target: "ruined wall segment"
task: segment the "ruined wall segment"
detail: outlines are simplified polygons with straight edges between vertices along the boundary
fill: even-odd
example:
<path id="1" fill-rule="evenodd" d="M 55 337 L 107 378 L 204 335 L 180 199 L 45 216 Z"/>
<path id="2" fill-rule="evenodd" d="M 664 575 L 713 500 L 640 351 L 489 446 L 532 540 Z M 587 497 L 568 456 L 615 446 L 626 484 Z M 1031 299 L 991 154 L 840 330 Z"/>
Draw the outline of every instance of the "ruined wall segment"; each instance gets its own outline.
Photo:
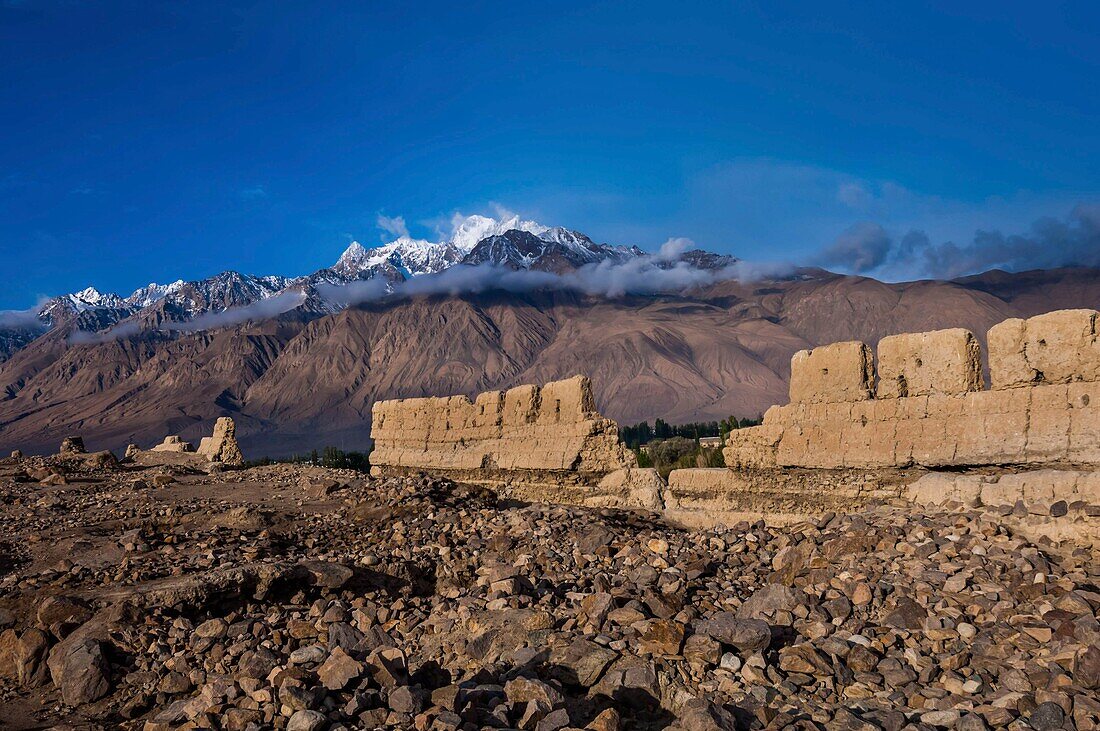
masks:
<path id="1" fill-rule="evenodd" d="M 871 351 L 865 344 L 857 341 L 836 343 L 798 352 L 793 356 L 791 364 L 790 403 L 809 403 L 858 401 L 872 398 L 873 389 L 873 363 Z"/>
<path id="2" fill-rule="evenodd" d="M 878 384 L 875 398 L 900 398 L 936 394 L 956 395 L 982 390 L 981 350 L 977 340 L 970 331 L 958 328 L 929 332 L 888 336 L 880 340 L 877 349 Z"/>
<path id="3" fill-rule="evenodd" d="M 1056 384 L 1080 381 L 1091 382 L 1100 381 L 1100 337 L 1098 333 L 1098 314 L 1095 310 L 1077 309 L 1050 312 L 1027 319 L 1010 319 L 996 325 L 988 333 L 991 388 L 995 390 L 1041 384 Z"/>
<path id="4" fill-rule="evenodd" d="M 963 467 L 993 465 L 1100 464 L 1100 351 L 1096 334 L 1097 312 L 1088 310 L 1057 311 L 1026 320 L 1009 320 L 994 327 L 989 333 L 992 390 L 979 390 L 980 353 L 973 335 L 962 329 L 888 337 L 880 343 L 877 398 L 867 399 L 860 388 L 838 387 L 838 382 L 859 383 L 863 367 L 851 342 L 798 354 L 792 364 L 792 403 L 769 409 L 761 426 L 731 432 L 724 454 L 728 466 L 735 468 L 801 467 L 834 469 L 843 468 Z M 810 362 L 816 352 L 829 349 L 850 354 L 844 359 L 831 357 L 828 366 Z M 812 382 L 809 366 L 828 367 L 829 379 Z M 796 371 L 803 377 L 796 389 L 793 381 Z"/>
<path id="5" fill-rule="evenodd" d="M 375 441 L 370 463 L 376 467 L 449 471 L 482 470 L 571 472 L 599 476 L 619 469 L 637 466 L 633 455 L 619 443 L 617 425 L 596 412 L 590 382 L 583 375 L 539 386 L 527 385 L 479 394 L 472 402 L 465 396 L 405 399 L 375 402 L 372 413 L 372 436 Z"/>

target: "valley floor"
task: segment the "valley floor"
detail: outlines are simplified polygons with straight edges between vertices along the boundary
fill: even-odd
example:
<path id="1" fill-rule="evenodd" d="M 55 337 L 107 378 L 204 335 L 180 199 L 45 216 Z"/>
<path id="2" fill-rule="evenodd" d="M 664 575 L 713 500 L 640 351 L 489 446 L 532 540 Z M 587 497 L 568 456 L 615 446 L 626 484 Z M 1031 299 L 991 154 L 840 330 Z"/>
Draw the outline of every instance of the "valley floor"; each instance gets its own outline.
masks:
<path id="1" fill-rule="evenodd" d="M 485 490 L 429 478 L 370 479 L 359 473 L 276 465 L 207 475 L 177 467 L 84 470 L 37 458 L 0 461 L 0 729 L 51 727 L 161 729 L 517 728 L 550 731 L 566 728 L 779 729 L 1100 728 L 1100 565 L 1093 550 L 1030 542 L 989 514 L 875 508 L 779 528 L 747 523 L 690 533 L 640 513 L 504 501 Z"/>

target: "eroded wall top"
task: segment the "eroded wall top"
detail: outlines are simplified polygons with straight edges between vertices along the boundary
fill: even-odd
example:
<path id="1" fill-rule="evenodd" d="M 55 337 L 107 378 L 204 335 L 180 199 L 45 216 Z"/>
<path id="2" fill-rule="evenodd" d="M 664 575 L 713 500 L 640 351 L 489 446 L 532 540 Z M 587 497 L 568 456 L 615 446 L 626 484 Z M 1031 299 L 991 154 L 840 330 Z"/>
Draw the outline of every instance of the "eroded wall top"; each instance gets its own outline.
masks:
<path id="1" fill-rule="evenodd" d="M 372 465 L 381 466 L 445 470 L 489 469 L 518 470 L 565 470 L 588 473 L 603 473 L 637 464 L 633 455 L 619 443 L 617 424 L 596 412 L 590 381 L 583 375 L 542 385 L 521 385 L 505 391 L 491 391 L 480 394 L 472 401 L 464 396 L 405 399 L 375 402 L 372 412 L 372 435 L 375 445 L 371 457 Z"/>
<path id="2" fill-rule="evenodd" d="M 1097 334 L 1098 312 L 1091 310 L 1067 310 L 999 323 L 988 332 L 991 389 L 982 390 L 980 346 L 973 334 L 961 328 L 886 337 L 878 343 L 877 370 L 866 345 L 849 341 L 797 353 L 792 360 L 791 403 L 768 411 L 761 426 L 732 432 L 724 455 L 730 466 L 878 467 L 1063 463 L 1100 463 L 1100 339 Z"/>
<path id="3" fill-rule="evenodd" d="M 1026 319 L 1010 319 L 996 325 L 988 332 L 988 340 L 991 387 L 995 389 L 1011 388 L 1041 383 L 1067 383 L 1077 381 L 1100 381 L 1100 339 L 1097 332 L 1098 314 L 1095 310 L 1079 309 L 1055 311 Z"/>
<path id="4" fill-rule="evenodd" d="M 863 342 L 851 341 L 837 343 L 797 352 L 791 359 L 790 399 L 792 403 L 810 403 L 865 400 L 871 397 L 873 385 L 873 367 L 871 351 Z"/>

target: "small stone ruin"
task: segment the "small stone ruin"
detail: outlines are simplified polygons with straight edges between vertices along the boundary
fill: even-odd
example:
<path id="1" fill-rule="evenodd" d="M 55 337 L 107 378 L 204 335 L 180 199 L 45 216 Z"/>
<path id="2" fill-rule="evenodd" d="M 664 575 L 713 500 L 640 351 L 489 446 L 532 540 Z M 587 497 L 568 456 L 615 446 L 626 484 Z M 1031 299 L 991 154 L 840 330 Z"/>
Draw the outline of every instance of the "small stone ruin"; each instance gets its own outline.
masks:
<path id="1" fill-rule="evenodd" d="M 212 435 L 201 439 L 198 449 L 177 435 L 167 435 L 161 443 L 147 450 L 142 450 L 133 445 L 128 448 L 126 457 L 140 464 L 197 464 L 218 463 L 229 466 L 238 466 L 244 463 L 244 457 L 235 438 L 235 423 L 231 417 L 220 417 L 215 422 Z"/>

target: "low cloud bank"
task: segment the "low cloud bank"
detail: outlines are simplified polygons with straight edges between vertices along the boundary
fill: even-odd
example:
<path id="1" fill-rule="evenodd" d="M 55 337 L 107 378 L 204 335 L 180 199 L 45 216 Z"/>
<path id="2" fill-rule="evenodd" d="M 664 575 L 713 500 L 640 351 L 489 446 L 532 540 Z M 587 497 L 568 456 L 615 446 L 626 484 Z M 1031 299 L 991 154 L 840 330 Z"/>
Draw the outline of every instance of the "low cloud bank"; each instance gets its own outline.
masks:
<path id="1" fill-rule="evenodd" d="M 977 231 L 970 242 L 961 244 L 951 241 L 934 244 L 923 231 L 911 230 L 899 236 L 892 236 L 881 226 L 872 222 L 859 223 L 845 231 L 818 258 L 822 266 L 860 274 L 869 274 L 891 278 L 919 276 L 948 279 L 995 269 L 1017 271 L 1073 266 L 1100 267 L 1100 204 L 1078 204 L 1065 219 L 1046 217 L 1034 222 L 1026 234 L 1006 234 L 999 231 Z"/>
<path id="2" fill-rule="evenodd" d="M 25 310 L 0 310 L 0 330 L 41 330 L 47 327 L 39 318 L 43 306 L 40 304 Z"/>
<path id="3" fill-rule="evenodd" d="M 301 291 L 285 291 L 270 297 L 243 306 L 229 308 L 220 312 L 205 313 L 187 321 L 165 323 L 160 329 L 168 331 L 194 332 L 238 325 L 250 321 L 260 321 L 272 318 L 294 309 L 305 302 L 307 296 Z"/>
<path id="4" fill-rule="evenodd" d="M 177 322 L 173 321 L 167 322 L 156 328 L 145 328 L 142 323 L 135 321 L 127 321 L 102 332 L 77 331 L 68 337 L 68 343 L 76 345 L 83 344 L 98 344 L 126 338 L 148 331 L 175 332 L 195 332 L 233 326 L 252 321 L 260 321 L 272 318 L 296 308 L 305 302 L 306 294 L 301 291 L 285 291 L 271 297 L 242 306 L 229 308 L 220 312 L 203 314 L 187 321 Z"/>
<path id="5" fill-rule="evenodd" d="M 785 264 L 765 265 L 739 261 L 723 268 L 701 269 L 681 260 L 670 263 L 694 246 L 687 239 L 672 239 L 663 246 L 658 254 L 617 262 L 605 261 L 583 266 L 574 271 L 561 274 L 549 272 L 509 269 L 491 265 L 459 265 L 433 275 L 424 275 L 399 283 L 390 290 L 384 281 L 376 279 L 342 285 L 318 285 L 318 294 L 331 305 L 344 306 L 389 298 L 398 299 L 417 296 L 474 294 L 492 290 L 520 293 L 551 290 L 574 291 L 588 295 L 612 299 L 630 295 L 675 294 L 729 280 L 752 281 L 767 277 L 783 276 L 793 271 L 793 266 Z"/>
<path id="6" fill-rule="evenodd" d="M 505 268 L 488 264 L 476 266 L 458 265 L 436 274 L 423 275 L 392 285 L 381 277 L 344 284 L 321 283 L 314 286 L 317 294 L 329 307 L 340 308 L 371 301 L 396 300 L 418 296 L 475 294 L 492 290 L 519 293 L 539 291 L 572 291 L 591 296 L 613 299 L 631 295 L 675 294 L 729 280 L 750 281 L 790 274 L 794 267 L 786 264 L 757 264 L 739 261 L 723 268 L 701 269 L 678 258 L 695 246 L 688 239 L 670 239 L 658 253 L 617 262 L 606 261 L 583 266 L 574 271 L 562 274 Z M 292 289 L 248 305 L 201 315 L 189 321 L 164 323 L 155 329 L 167 332 L 196 332 L 270 319 L 301 306 L 308 299 L 305 292 Z M 78 332 L 69 337 L 70 344 L 96 344 L 138 335 L 144 328 L 139 322 L 129 321 L 99 333 Z"/>

